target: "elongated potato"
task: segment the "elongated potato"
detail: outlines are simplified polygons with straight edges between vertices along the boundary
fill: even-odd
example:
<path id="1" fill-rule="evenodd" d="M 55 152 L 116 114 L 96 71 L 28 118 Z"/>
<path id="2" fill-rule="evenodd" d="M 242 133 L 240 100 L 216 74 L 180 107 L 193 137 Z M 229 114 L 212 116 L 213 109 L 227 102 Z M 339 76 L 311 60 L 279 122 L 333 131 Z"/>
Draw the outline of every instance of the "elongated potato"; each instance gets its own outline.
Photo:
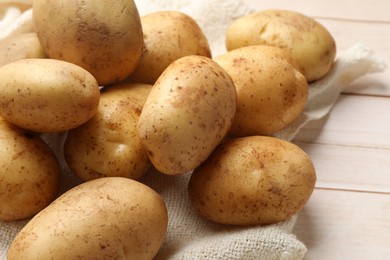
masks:
<path id="1" fill-rule="evenodd" d="M 267 136 L 252 136 L 233 139 L 222 144 L 216 149 L 206 162 L 196 169 L 191 176 L 188 188 L 189 195 L 191 203 L 200 215 L 214 222 L 235 225 L 262 225 L 275 223 L 286 220 L 301 210 L 309 199 L 314 189 L 316 177 L 314 166 L 309 156 L 297 146 L 289 142 Z"/>
<path id="2" fill-rule="evenodd" d="M 27 223 L 13 241 L 7 255 L 7 260 L 22 259 L 36 260 L 49 259 L 140 259 L 150 260 L 156 255 L 164 240 L 167 227 L 168 216 L 166 206 L 160 195 L 144 184 L 126 178 L 116 177 L 108 177 L 89 181 L 73 188 L 61 196 Z"/>
<path id="3" fill-rule="evenodd" d="M 11 124 L 0 118 L 0 220 L 5 221 L 15 221 L 33 216 L 52 202 L 58 194 L 60 183 L 60 167 L 57 159 L 46 143 L 37 136 L 30 133 Z"/>
<path id="4" fill-rule="evenodd" d="M 6 120 L 22 128 L 37 132 L 54 132 L 65 131 L 76 127 L 84 123 L 92 117 L 96 112 L 98 107 L 100 96 L 99 86 L 96 80 L 89 72 L 78 66 L 68 62 L 51 59 L 23 59 L 0 67 L 0 115 Z"/>
<path id="5" fill-rule="evenodd" d="M 167 174 L 178 174 L 191 171 L 204 161 L 225 136 L 231 126 L 236 109 L 236 92 L 234 84 L 229 75 L 216 63 L 209 58 L 201 56 L 192 55 L 181 58 L 172 63 L 159 78 L 153 87 L 146 101 L 138 122 L 138 131 L 145 148 L 154 166 L 160 171 Z"/>

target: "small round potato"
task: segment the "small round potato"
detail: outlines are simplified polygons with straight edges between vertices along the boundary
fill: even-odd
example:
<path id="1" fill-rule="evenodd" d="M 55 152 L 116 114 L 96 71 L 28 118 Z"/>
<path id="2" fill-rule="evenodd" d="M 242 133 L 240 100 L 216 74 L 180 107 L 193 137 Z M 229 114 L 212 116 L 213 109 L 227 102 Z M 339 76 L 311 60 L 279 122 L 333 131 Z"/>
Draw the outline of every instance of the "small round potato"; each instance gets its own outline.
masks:
<path id="1" fill-rule="evenodd" d="M 84 124 L 77 128 L 68 131 L 68 135 L 65 142 L 64 151 L 65 158 L 69 166 L 76 175 L 86 181 L 102 177 L 126 177 L 134 179 L 140 178 L 148 169 L 150 165 L 150 161 L 138 135 L 137 124 L 143 105 L 150 90 L 153 85 L 135 84 L 129 84 L 113 85 L 106 91 L 102 92 L 98 110 L 94 117 Z"/>
<path id="2" fill-rule="evenodd" d="M 234 121 L 230 131 L 230 135 L 235 136 L 264 135 L 271 135 L 285 128 L 293 122 L 303 111 L 308 98 L 308 84 L 304 76 L 297 68 L 294 60 L 288 52 L 277 47 L 261 45 L 243 47 L 230 51 L 213 59 L 231 76 L 235 84 L 237 93 L 237 109 Z"/>
<path id="3" fill-rule="evenodd" d="M 115 1 L 41 0 L 34 0 L 33 7 L 33 19 L 36 31 L 45 51 L 50 58 L 64 60 L 79 65 L 91 73 L 97 80 L 101 86 L 115 83 L 121 81 L 131 74 L 139 62 L 143 48 L 143 34 L 138 10 L 133 0 Z"/>
<path id="4" fill-rule="evenodd" d="M 308 155 L 297 146 L 289 142 L 271 137 L 261 136 L 252 136 L 229 140 L 218 147 L 204 164 L 195 169 L 190 179 L 188 189 L 190 200 L 195 209 L 205 218 L 217 223 L 236 225 L 260 225 L 271 224 L 286 220 L 293 215 L 299 212 L 308 201 L 313 191 L 316 180 L 315 170 L 312 162 Z"/>
<path id="5" fill-rule="evenodd" d="M 9 38 L 5 40 L 0 43 L 0 67 L 4 65 L 18 60 L 32 58 L 46 58 L 46 55 L 40 43 L 36 33 L 25 33 L 23 34 L 19 34 Z"/>
<path id="6" fill-rule="evenodd" d="M 160 195 L 146 185 L 130 179 L 119 177 L 107 177 L 86 182 L 75 187 L 65 193 L 34 217 L 20 232 L 15 238 L 11 245 L 7 256 L 7 260 L 22 259 L 36 260 L 47 259 L 141 259 L 150 260 L 156 255 L 164 240 L 167 228 L 168 219 L 166 206 Z"/>
<path id="7" fill-rule="evenodd" d="M 293 58 L 297 61 L 300 70 L 305 76 L 308 82 L 317 80 L 323 77 L 330 71 L 336 55 L 336 46 L 334 38 L 324 26 L 312 18 L 297 12 L 285 10 L 262 10 L 242 17 L 233 22 L 229 27 L 226 34 L 226 46 L 228 50 L 231 50 L 245 46 L 252 45 L 268 45 L 280 47 L 290 52 Z"/>
<path id="8" fill-rule="evenodd" d="M 135 70 L 128 79 L 135 82 L 143 82 L 153 84 L 170 63 L 182 57 L 189 55 L 198 55 L 211 57 L 211 51 L 209 47 L 208 42 L 203 32 L 194 19 L 183 13 L 175 11 L 161 11 L 148 14 L 140 18 L 144 34 L 145 50 L 142 55 L 140 62 Z"/>
<path id="9" fill-rule="evenodd" d="M 23 59 L 0 67 L 0 115 L 6 120 L 22 128 L 37 132 L 56 132 L 65 131 L 76 127 L 82 124 L 88 120 L 95 114 L 98 107 L 100 96 L 99 86 L 95 79 L 89 72 L 78 66 L 64 61 L 49 59 Z"/>
<path id="10" fill-rule="evenodd" d="M 216 63 L 209 58 L 195 55 L 190 55 L 174 61 L 161 75 L 153 87 L 146 101 L 138 122 L 138 130 L 143 144 L 154 166 L 163 173 L 170 174 L 176 174 L 185 173 L 192 170 L 204 161 L 225 136 L 231 126 L 236 109 L 236 92 L 234 84 L 229 75 Z"/>
<path id="11" fill-rule="evenodd" d="M 60 167 L 57 159 L 46 143 L 37 136 L 31 134 L 9 123 L 0 118 L 0 220 L 5 221 L 15 221 L 31 217 L 51 203 L 57 195 L 60 187 Z"/>

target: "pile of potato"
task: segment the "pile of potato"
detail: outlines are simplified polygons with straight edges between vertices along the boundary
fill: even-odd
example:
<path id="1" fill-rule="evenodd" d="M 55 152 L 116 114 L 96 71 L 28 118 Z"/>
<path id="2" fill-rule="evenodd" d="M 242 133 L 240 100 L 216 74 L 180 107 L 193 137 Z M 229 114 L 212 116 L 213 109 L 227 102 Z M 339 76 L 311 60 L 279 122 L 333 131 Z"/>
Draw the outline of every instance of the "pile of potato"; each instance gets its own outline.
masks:
<path id="1" fill-rule="evenodd" d="M 164 11 L 140 17 L 133 1 L 83 1 L 33 0 L 33 17 L 36 33 L 19 35 L 0 43 L 0 150 L 0 221 L 12 221 L 33 217 L 13 241 L 7 259 L 71 259 L 80 258 L 151 259 L 156 255 L 164 240 L 168 221 L 168 212 L 163 200 L 157 192 L 138 181 L 151 167 L 166 175 L 191 174 L 187 192 L 195 212 L 213 222 L 232 225 L 265 225 L 285 220 L 300 211 L 312 194 L 316 180 L 315 169 L 309 156 L 293 143 L 272 137 L 275 133 L 288 127 L 303 111 L 308 98 L 309 83 L 325 76 L 331 68 L 336 52 L 335 42 L 327 30 L 315 20 L 301 14 L 284 10 L 263 10 L 238 19 L 231 24 L 226 34 L 227 53 L 213 58 L 207 40 L 198 24 L 190 17 L 180 12 Z M 58 197 L 61 171 L 57 158 L 39 134 L 67 132 L 63 153 L 70 170 L 85 182 Z"/>

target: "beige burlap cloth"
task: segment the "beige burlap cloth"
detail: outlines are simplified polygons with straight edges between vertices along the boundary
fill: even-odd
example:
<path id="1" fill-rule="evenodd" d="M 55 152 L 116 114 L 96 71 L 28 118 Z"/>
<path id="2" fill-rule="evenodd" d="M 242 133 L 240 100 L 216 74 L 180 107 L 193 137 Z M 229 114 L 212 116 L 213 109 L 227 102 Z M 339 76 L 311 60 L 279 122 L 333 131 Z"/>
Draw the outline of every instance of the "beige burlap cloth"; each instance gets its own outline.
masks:
<path id="1" fill-rule="evenodd" d="M 156 259 L 262 259 L 266 260 L 279 259 L 302 259 L 307 251 L 306 247 L 292 232 L 297 215 L 284 222 L 268 226 L 246 227 L 239 228 L 216 225 L 203 220 L 196 215 L 190 205 L 187 196 L 187 183 L 189 179 L 189 174 L 177 176 L 168 176 L 152 171 L 145 175 L 141 180 L 161 194 L 165 201 L 169 212 L 169 223 L 166 239 Z M 373 51 L 360 44 L 356 44 L 344 52 L 338 54 L 334 67 L 327 77 L 310 85 L 309 101 L 303 114 L 287 129 L 275 136 L 291 141 L 301 127 L 311 120 L 320 119 L 329 113 L 344 88 L 354 80 L 366 74 L 383 71 L 386 67 L 385 63 L 374 55 Z M 201 0 L 197 1 L 185 0 L 151 0 L 147 1 L 137 0 L 136 3 L 141 15 L 160 10 L 177 10 L 187 13 L 195 19 L 204 31 L 209 40 L 214 56 L 224 52 L 224 32 L 229 23 L 236 18 L 253 11 L 241 2 L 236 0 Z M 31 23 L 31 9 L 21 11 L 18 4 L 31 4 L 31 0 L 0 0 L 0 42 L 9 37 L 16 34 L 33 31 L 33 27 Z M 78 184 L 79 180 L 69 172 L 62 158 L 61 144 L 66 134 L 44 135 L 47 141 L 53 148 L 62 162 L 63 170 L 63 183 L 62 192 Z M 28 220 L 8 223 L 0 222 L 0 259 L 5 259 L 7 250 L 14 237 Z"/>

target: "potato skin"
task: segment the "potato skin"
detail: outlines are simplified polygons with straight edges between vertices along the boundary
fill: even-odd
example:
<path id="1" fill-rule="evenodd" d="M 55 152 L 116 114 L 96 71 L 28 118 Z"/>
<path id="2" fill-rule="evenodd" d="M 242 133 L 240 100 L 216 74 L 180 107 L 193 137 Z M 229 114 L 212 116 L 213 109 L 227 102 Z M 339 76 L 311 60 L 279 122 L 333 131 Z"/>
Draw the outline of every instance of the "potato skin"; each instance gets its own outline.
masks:
<path id="1" fill-rule="evenodd" d="M 297 68 L 295 61 L 288 52 L 278 47 L 261 45 L 241 47 L 214 58 L 214 61 L 218 63 L 231 77 L 235 83 L 237 94 L 237 109 L 234 121 L 229 133 L 231 136 L 271 135 L 289 126 L 303 111 L 308 99 L 308 84 L 303 74 Z"/>
<path id="2" fill-rule="evenodd" d="M 60 167 L 57 159 L 46 143 L 37 136 L 31 134 L 9 123 L 0 118 L 0 216 L 0 220 L 5 221 L 14 221 L 24 219 L 32 216 L 44 208 L 55 199 L 58 193 L 60 185 Z"/>
<path id="3" fill-rule="evenodd" d="M 188 172 L 199 166 L 226 135 L 232 123 L 236 109 L 236 93 L 234 84 L 229 75 L 216 63 L 209 58 L 195 55 L 191 55 L 178 59 L 167 68 L 159 78 L 153 87 L 146 101 L 138 122 L 138 131 L 145 148 L 154 166 L 164 174 L 178 174 Z"/>
<path id="4" fill-rule="evenodd" d="M 41 45 L 36 33 L 22 33 L 24 34 L 19 34 L 9 38 L 5 40 L 0 43 L 0 67 L 4 65 L 18 60 L 32 58 L 46 58 L 46 55 Z"/>
<path id="5" fill-rule="evenodd" d="M 265 225 L 283 221 L 300 211 L 309 199 L 313 191 L 316 180 L 315 170 L 312 162 L 308 155 L 297 146 L 289 142 L 271 137 L 261 136 L 252 136 L 229 140 L 218 147 L 204 164 L 194 170 L 189 182 L 188 190 L 191 203 L 199 214 L 203 217 L 217 223 L 233 225 Z"/>
<path id="6" fill-rule="evenodd" d="M 64 153 L 66 161 L 73 172 L 82 179 L 86 181 L 102 177 L 126 177 L 134 179 L 138 179 L 147 171 L 150 166 L 150 161 L 138 135 L 137 124 L 143 105 L 152 86 L 147 84 L 129 84 L 112 85 L 108 90 L 102 92 L 98 110 L 94 117 L 79 127 L 68 131 L 68 135 L 64 147 Z"/>
<path id="7" fill-rule="evenodd" d="M 68 62 L 51 59 L 23 59 L 0 67 L 0 115 L 6 120 L 22 128 L 37 132 L 54 132 L 65 131 L 77 127 L 91 118 L 96 112 L 99 103 L 100 93 L 98 85 L 95 78 L 87 71 L 78 66 Z"/>
<path id="8" fill-rule="evenodd" d="M 160 247 L 165 237 L 168 219 L 165 205 L 159 194 L 147 186 L 134 180 L 120 177 L 106 177 L 86 182 L 73 188 L 61 196 L 38 214 L 21 230 L 12 243 L 8 252 L 7 259 L 29 259 L 34 260 L 53 259 L 153 259 Z"/>
<path id="9" fill-rule="evenodd" d="M 203 32 L 195 20 L 186 14 L 176 11 L 159 11 L 141 17 L 141 22 L 143 30 L 145 46 L 145 50 L 137 67 L 133 73 L 129 77 L 130 81 L 154 84 L 157 79 L 168 66 L 174 61 L 182 57 L 189 55 L 199 55 L 207 57 L 211 57 L 211 51 L 207 40 Z"/>
<path id="10" fill-rule="evenodd" d="M 245 46 L 252 45 L 269 45 L 279 47 L 289 51 L 297 62 L 300 70 L 305 76 L 308 82 L 317 80 L 323 77 L 330 71 L 336 55 L 336 46 L 334 38 L 324 26 L 312 18 L 297 12 L 286 10 L 274 10 L 266 10 L 258 11 L 242 17 L 233 22 L 229 27 L 226 34 L 226 46 L 228 50 L 231 50 Z"/>
<path id="11" fill-rule="evenodd" d="M 36 31 L 45 51 L 50 58 L 64 60 L 79 65 L 91 73 L 102 86 L 116 83 L 126 78 L 135 68 L 141 56 L 143 48 L 143 34 L 139 14 L 135 4 L 132 0 L 118 1 L 87 1 L 69 0 L 65 1 L 59 0 L 34 0 L 33 9 L 33 19 Z"/>

